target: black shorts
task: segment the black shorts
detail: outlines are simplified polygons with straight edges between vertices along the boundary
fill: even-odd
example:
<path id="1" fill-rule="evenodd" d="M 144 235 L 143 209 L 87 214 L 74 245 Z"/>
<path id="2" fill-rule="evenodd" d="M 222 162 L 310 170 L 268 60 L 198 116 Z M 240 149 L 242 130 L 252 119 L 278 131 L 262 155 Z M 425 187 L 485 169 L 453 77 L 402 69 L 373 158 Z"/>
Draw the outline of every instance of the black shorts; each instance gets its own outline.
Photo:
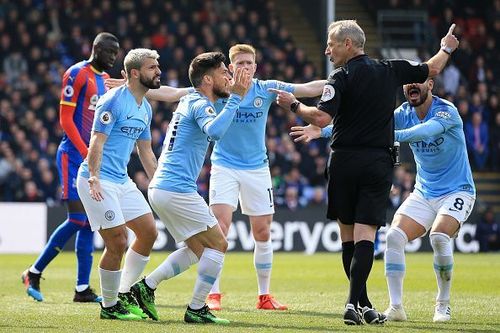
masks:
<path id="1" fill-rule="evenodd" d="M 390 151 L 381 150 L 364 150 L 354 151 L 334 150 L 331 154 L 327 169 L 328 183 L 328 208 L 327 217 L 332 220 L 336 219 L 343 224 L 351 224 L 358 223 L 370 225 L 384 226 L 386 222 L 386 212 L 393 174 L 393 166 Z"/>

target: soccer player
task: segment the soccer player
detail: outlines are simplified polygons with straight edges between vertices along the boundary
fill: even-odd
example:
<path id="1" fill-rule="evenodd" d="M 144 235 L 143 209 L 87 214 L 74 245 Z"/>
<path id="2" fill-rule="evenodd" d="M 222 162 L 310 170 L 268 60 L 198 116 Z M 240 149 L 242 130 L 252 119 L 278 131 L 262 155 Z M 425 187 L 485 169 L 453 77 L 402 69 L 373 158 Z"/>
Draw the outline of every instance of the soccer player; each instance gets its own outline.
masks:
<path id="1" fill-rule="evenodd" d="M 78 168 L 87 154 L 94 111 L 98 100 L 106 91 L 104 80 L 110 77 L 104 71 L 113 67 L 119 48 L 118 39 L 110 33 L 104 32 L 95 37 L 90 58 L 72 66 L 64 73 L 60 105 L 60 123 L 65 133 L 57 151 L 57 164 L 62 190 L 62 199 L 67 205 L 67 218 L 52 234 L 44 249 L 33 265 L 22 274 L 22 280 L 26 287 L 27 294 L 38 301 L 43 301 L 43 296 L 40 290 L 40 282 L 41 274 L 48 265 L 62 250 L 67 241 L 76 233 L 77 277 L 77 282 L 73 302 L 100 302 L 102 298 L 95 294 L 89 285 L 89 281 L 93 258 L 93 233 L 90 228 L 86 213 L 76 190 L 76 180 Z"/>
<path id="2" fill-rule="evenodd" d="M 457 235 L 460 227 L 469 217 L 475 201 L 475 188 L 468 159 L 462 121 L 455 106 L 447 101 L 432 95 L 433 80 L 429 79 L 422 84 L 408 84 L 403 87 L 407 101 L 395 110 L 395 137 L 397 141 L 409 142 L 414 155 L 417 167 L 417 173 L 415 189 L 396 212 L 390 228 L 386 235 L 385 267 L 390 299 L 390 307 L 385 311 L 388 321 L 406 321 L 407 317 L 402 305 L 403 283 L 406 268 L 404 251 L 406 243 L 423 236 L 430 230 L 430 239 L 434 254 L 434 266 L 438 287 L 434 317 L 435 322 L 447 321 L 451 319 L 450 302 L 450 294 L 453 265 L 453 249 L 451 239 Z M 297 137 L 295 141 L 308 141 L 318 137 L 331 137 L 332 125 L 323 129 L 313 126 L 292 127 L 291 135 Z"/>
<path id="3" fill-rule="evenodd" d="M 153 318 L 159 319 L 154 303 L 154 291 L 160 282 L 171 278 L 186 270 L 192 265 L 198 262 L 198 275 L 196 280 L 192 299 L 185 313 L 184 320 L 189 323 L 205 323 L 228 324 L 228 320 L 213 316 L 205 302 L 208 294 L 222 267 L 227 244 L 218 222 L 203 199 L 197 192 L 196 181 L 199 175 L 210 140 L 218 140 L 226 133 L 251 82 L 249 73 L 242 69 L 236 69 L 232 85 L 230 75 L 224 63 L 225 57 L 221 52 L 211 52 L 198 55 L 192 61 L 189 68 L 189 78 L 196 91 L 182 98 L 171 120 L 159 162 L 159 166 L 150 184 L 148 194 L 150 203 L 177 243 L 183 242 L 187 245 L 171 253 L 165 261 L 144 279 L 135 284 L 132 289 L 144 311 Z M 214 103 L 218 98 L 227 98 L 227 102 L 222 110 L 216 115 Z"/>
<path id="4" fill-rule="evenodd" d="M 461 118 L 455 106 L 447 101 L 432 95 L 433 80 L 428 80 L 422 84 L 411 84 L 403 86 L 407 101 L 395 111 L 395 140 L 409 143 L 416 160 L 417 170 L 415 189 L 396 212 L 390 228 L 386 236 L 385 267 L 390 299 L 390 305 L 386 312 L 388 320 L 403 321 L 407 318 L 402 305 L 403 281 L 405 270 L 405 245 L 410 241 L 423 236 L 430 230 L 429 238 L 434 254 L 433 264 L 438 287 L 433 322 L 449 321 L 451 317 L 450 300 L 451 281 L 454 263 L 452 238 L 456 237 L 461 226 L 469 217 L 475 201 L 475 188 L 469 163 Z"/>
<path id="5" fill-rule="evenodd" d="M 286 310 L 287 306 L 277 301 L 270 293 L 270 285 L 273 257 L 273 250 L 270 234 L 270 228 L 274 212 L 273 191 L 265 143 L 265 130 L 269 109 L 277 95 L 267 89 L 282 89 L 294 93 L 299 97 L 314 97 L 320 95 L 326 80 L 319 80 L 301 84 L 291 84 L 273 80 L 264 81 L 253 78 L 257 68 L 256 51 L 253 46 L 246 44 L 237 44 L 230 48 L 229 55 L 230 60 L 229 69 L 233 73 L 240 67 L 250 74 L 252 81 L 250 88 L 225 135 L 216 142 L 211 157 L 212 166 L 210 181 L 210 206 L 226 237 L 232 222 L 232 215 L 240 201 L 242 213 L 249 216 L 251 228 L 255 243 L 254 254 L 254 266 L 257 272 L 258 292 L 257 308 L 268 310 Z M 207 299 L 207 303 L 212 310 L 221 310 L 220 276 L 218 277 Z M 160 90 L 149 93 L 148 98 L 167 101 L 169 89 L 162 95 Z M 227 102 L 223 97 L 215 102 L 216 113 L 221 112 Z M 166 89 L 173 88 L 161 86 Z"/>
<path id="6" fill-rule="evenodd" d="M 209 200 L 211 208 L 226 236 L 232 221 L 232 215 L 240 202 L 242 213 L 249 216 L 252 233 L 255 242 L 254 255 L 254 266 L 257 273 L 258 297 L 257 308 L 267 310 L 287 310 L 287 306 L 277 301 L 270 293 L 270 283 L 273 259 L 273 248 L 270 235 L 270 228 L 274 212 L 273 191 L 265 143 L 266 123 L 270 107 L 277 94 L 268 90 L 274 88 L 294 93 L 299 97 L 313 97 L 321 95 L 326 79 L 300 84 L 293 84 L 272 80 L 261 80 L 253 78 L 257 69 L 256 58 L 256 51 L 253 46 L 246 44 L 238 44 L 231 47 L 229 51 L 230 64 L 228 69 L 233 72 L 241 67 L 250 74 L 252 81 L 249 91 L 241 103 L 238 111 L 225 136 L 216 142 L 211 157 L 212 167 L 211 171 Z M 218 277 L 209 295 L 208 302 L 211 309 L 221 309 L 221 295 Z M 215 103 L 216 111 L 220 113 L 226 102 L 223 98 Z"/>
<path id="7" fill-rule="evenodd" d="M 101 97 L 97 105 L 87 159 L 80 166 L 77 179 L 77 189 L 89 218 L 92 230 L 98 230 L 104 241 L 105 248 L 99 264 L 99 270 L 102 298 L 100 318 L 106 319 L 136 320 L 148 317 L 142 312 L 129 288 L 137 281 L 148 261 L 151 250 L 158 233 L 151 210 L 142 194 L 127 174 L 127 167 L 133 147 L 137 146 L 139 157 L 147 175 L 151 179 L 157 167 L 157 160 L 152 150 L 150 127 L 152 112 L 151 106 L 144 96 L 148 89 L 157 89 L 160 85 L 159 55 L 156 51 L 145 49 L 134 49 L 129 51 L 124 60 L 124 66 L 127 76 L 127 84 L 109 91 Z M 122 258 L 127 246 L 127 226 L 135 233 L 136 238 L 132 243 L 125 255 L 123 270 L 120 270 Z"/>

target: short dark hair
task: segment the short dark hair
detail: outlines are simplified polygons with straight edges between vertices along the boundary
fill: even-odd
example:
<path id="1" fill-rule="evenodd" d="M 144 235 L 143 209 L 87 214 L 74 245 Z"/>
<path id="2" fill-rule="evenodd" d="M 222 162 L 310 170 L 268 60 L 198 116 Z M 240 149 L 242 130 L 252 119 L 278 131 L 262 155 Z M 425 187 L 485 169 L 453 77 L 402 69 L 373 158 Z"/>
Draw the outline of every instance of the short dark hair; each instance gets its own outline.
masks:
<path id="1" fill-rule="evenodd" d="M 224 63 L 226 59 L 223 53 L 219 52 L 208 52 L 200 54 L 193 59 L 190 64 L 189 69 L 189 79 L 193 87 L 198 87 L 201 85 L 204 74 L 205 75 L 209 72 L 220 67 L 222 63 Z"/>
<path id="2" fill-rule="evenodd" d="M 118 38 L 114 35 L 108 32 L 100 32 L 95 38 L 93 42 L 93 44 L 94 46 L 101 43 L 105 41 L 109 41 L 119 43 Z"/>

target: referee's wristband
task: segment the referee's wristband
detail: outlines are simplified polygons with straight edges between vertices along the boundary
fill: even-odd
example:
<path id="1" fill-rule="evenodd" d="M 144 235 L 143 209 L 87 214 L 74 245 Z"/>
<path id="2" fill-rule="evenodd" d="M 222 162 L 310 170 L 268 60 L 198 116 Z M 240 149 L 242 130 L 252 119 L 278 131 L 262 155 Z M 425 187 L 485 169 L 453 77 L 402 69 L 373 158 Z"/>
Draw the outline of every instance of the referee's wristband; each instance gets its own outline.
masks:
<path id="1" fill-rule="evenodd" d="M 298 100 L 296 100 L 292 103 L 291 103 L 290 107 L 290 111 L 294 113 L 296 113 L 299 107 L 300 103 Z"/>
<path id="2" fill-rule="evenodd" d="M 453 51 L 451 47 L 446 46 L 442 46 L 441 49 L 444 52 L 451 56 L 451 54 Z"/>

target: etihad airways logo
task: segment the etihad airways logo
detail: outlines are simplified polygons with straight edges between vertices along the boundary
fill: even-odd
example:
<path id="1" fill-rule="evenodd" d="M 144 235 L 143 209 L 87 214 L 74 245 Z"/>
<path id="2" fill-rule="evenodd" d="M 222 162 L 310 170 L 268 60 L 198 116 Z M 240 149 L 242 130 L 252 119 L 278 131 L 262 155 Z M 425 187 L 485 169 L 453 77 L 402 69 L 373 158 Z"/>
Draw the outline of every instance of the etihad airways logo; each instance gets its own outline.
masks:
<path id="1" fill-rule="evenodd" d="M 264 112 L 259 111 L 259 112 L 252 113 L 254 112 L 249 112 L 237 111 L 233 121 L 237 123 L 251 123 L 256 122 L 256 120 L 264 116 Z"/>
<path id="2" fill-rule="evenodd" d="M 411 142 L 410 145 L 415 152 L 430 152 L 428 153 L 436 152 L 440 151 L 440 147 L 444 142 L 445 141 L 443 137 L 440 137 L 436 139 L 431 141 L 421 141 Z"/>

